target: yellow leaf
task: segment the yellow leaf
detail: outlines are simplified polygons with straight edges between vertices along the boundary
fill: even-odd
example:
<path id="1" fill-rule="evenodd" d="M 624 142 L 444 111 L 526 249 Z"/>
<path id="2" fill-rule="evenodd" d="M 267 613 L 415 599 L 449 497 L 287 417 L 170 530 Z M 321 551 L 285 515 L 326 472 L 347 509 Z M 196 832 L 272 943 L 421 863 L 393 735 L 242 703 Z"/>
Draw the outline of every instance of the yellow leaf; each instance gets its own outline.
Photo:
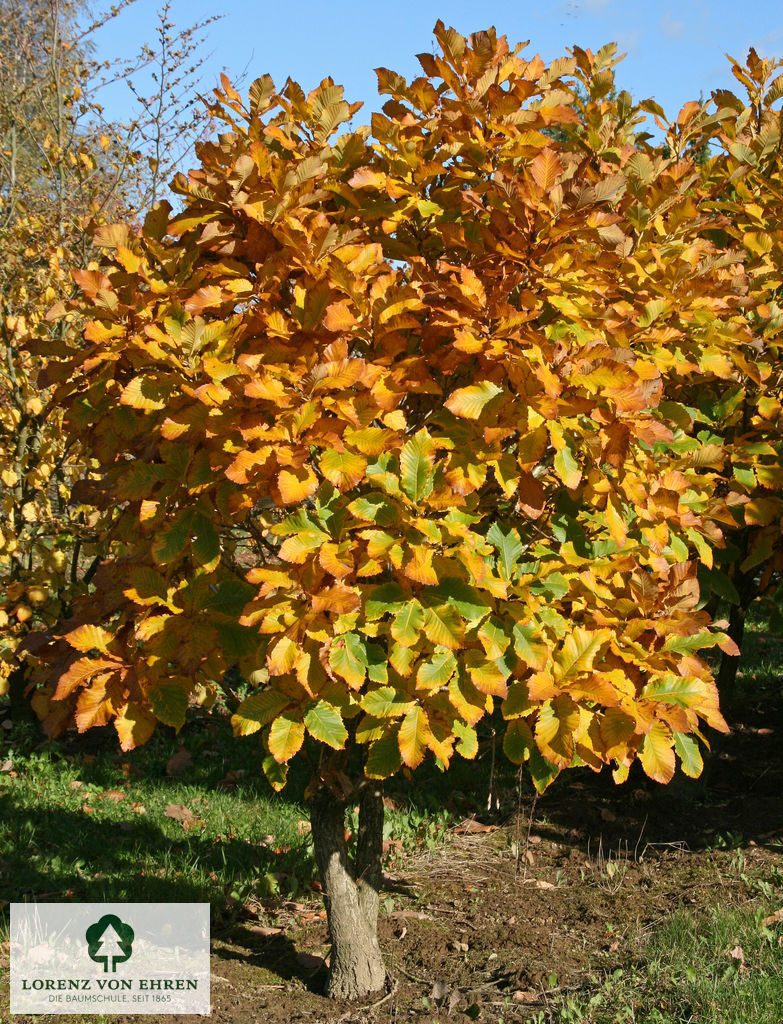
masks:
<path id="1" fill-rule="evenodd" d="M 269 751 L 278 763 L 285 763 L 298 752 L 304 742 L 305 728 L 304 723 L 293 716 L 294 712 L 288 712 L 278 716 L 271 725 L 268 740 Z"/>
<path id="2" fill-rule="evenodd" d="M 64 635 L 64 639 L 75 649 L 86 653 L 94 648 L 106 654 L 109 643 L 114 639 L 112 634 L 100 627 L 89 624 L 85 624 Z"/>
<path id="3" fill-rule="evenodd" d="M 431 732 L 427 715 L 421 707 L 415 707 L 408 712 L 402 721 L 398 736 L 398 742 L 400 753 L 405 764 L 412 769 L 417 768 L 422 761 L 427 747 L 431 738 Z"/>
<path id="4" fill-rule="evenodd" d="M 672 735 L 667 726 L 659 721 L 655 721 L 644 739 L 639 756 L 645 773 L 654 780 L 661 783 L 668 783 L 674 775 L 675 767 L 675 753 L 672 747 Z"/>
<path id="5" fill-rule="evenodd" d="M 156 724 L 156 719 L 146 710 L 136 703 L 127 703 L 115 719 L 114 724 L 120 740 L 120 745 L 123 750 L 128 751 L 147 742 L 154 731 Z"/>
<path id="6" fill-rule="evenodd" d="M 285 505 L 299 503 L 314 494 L 318 487 L 318 479 L 310 466 L 306 465 L 297 469 L 282 470 L 277 477 L 277 488 L 281 502 Z"/>

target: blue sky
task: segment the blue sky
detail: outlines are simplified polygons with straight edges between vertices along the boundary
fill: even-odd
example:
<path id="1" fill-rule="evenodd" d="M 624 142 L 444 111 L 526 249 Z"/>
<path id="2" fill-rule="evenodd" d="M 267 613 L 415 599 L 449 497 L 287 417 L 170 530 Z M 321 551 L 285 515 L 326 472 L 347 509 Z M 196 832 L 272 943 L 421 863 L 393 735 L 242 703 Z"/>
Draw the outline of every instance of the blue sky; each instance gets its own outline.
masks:
<path id="1" fill-rule="evenodd" d="M 171 18 L 180 26 L 220 12 L 226 16 L 209 30 L 208 50 L 214 51 L 205 68 L 201 89 L 209 90 L 223 70 L 234 80 L 245 72 L 245 89 L 259 75 L 269 72 L 279 86 L 289 74 L 308 90 L 329 74 L 346 88 L 346 99 L 366 102 L 356 121 L 380 106 L 373 67 L 387 66 L 411 78 L 421 72 L 414 54 L 433 50 L 432 28 L 439 17 L 465 35 L 492 25 L 512 43 L 530 39 L 526 57 L 538 53 L 547 61 L 566 53 L 566 47 L 575 43 L 594 50 L 613 40 L 628 54 L 617 71 L 618 85 L 640 100 L 652 95 L 673 118 L 684 102 L 721 87 L 741 89 L 729 72 L 725 52 L 742 59 L 752 44 L 762 56 L 783 56 L 783 13 L 774 0 L 687 0 L 656 2 L 652 0 L 552 0 L 548 2 L 484 0 L 395 0 L 209 0 L 172 0 Z M 158 0 L 138 0 L 101 33 L 99 40 L 100 57 L 127 56 L 153 37 Z M 119 90 L 110 97 L 106 109 L 116 116 L 122 115 L 127 93 Z"/>

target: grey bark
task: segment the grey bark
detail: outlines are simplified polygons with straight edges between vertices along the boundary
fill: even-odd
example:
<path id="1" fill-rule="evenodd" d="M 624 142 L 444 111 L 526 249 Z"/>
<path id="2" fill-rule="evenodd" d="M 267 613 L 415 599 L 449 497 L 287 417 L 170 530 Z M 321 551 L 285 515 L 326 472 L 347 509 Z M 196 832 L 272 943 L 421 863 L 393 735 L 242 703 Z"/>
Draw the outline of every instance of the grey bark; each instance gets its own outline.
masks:
<path id="1" fill-rule="evenodd" d="M 382 851 L 383 802 L 379 784 L 371 784 L 361 795 L 360 820 L 355 870 L 351 864 L 345 839 L 345 803 L 323 786 L 310 798 L 310 817 L 315 855 L 323 890 L 332 947 L 326 993 L 332 998 L 350 1000 L 361 999 L 379 991 L 385 984 L 386 972 L 377 936 L 379 892 L 382 875 L 381 855 Z"/>

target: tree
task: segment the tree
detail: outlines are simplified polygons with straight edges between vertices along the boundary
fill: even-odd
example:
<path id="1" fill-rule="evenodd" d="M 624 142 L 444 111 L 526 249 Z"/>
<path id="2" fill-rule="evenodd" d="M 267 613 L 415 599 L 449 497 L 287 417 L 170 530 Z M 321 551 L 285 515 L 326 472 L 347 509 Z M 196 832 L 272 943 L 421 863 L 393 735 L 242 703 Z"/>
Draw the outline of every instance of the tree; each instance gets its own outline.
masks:
<path id="1" fill-rule="evenodd" d="M 104 12 L 92 12 L 82 0 L 0 0 L 0 243 L 4 255 L 0 272 L 0 505 L 0 695 L 10 690 L 15 711 L 24 706 L 25 670 L 16 649 L 33 626 L 52 625 L 68 611 L 71 598 L 89 585 L 101 548 L 94 509 L 75 499 L 74 487 L 86 476 L 87 459 L 76 441 L 64 443 L 59 412 L 48 407 L 37 377 L 52 351 L 80 343 L 79 317 L 47 318 L 47 311 L 76 294 L 71 270 L 86 267 L 94 255 L 90 226 L 105 219 L 134 218 L 139 204 L 159 191 L 158 174 L 173 172 L 177 160 L 203 128 L 206 118 L 182 109 L 180 88 L 191 87 L 201 59 L 198 51 L 205 22 L 175 33 L 164 8 L 160 15 L 159 46 L 117 63 L 95 61 L 92 55 L 92 37 L 105 22 L 121 15 L 133 0 L 127 0 Z M 128 125 L 107 121 L 99 101 L 102 88 L 122 80 L 134 84 L 151 61 L 156 61 L 151 93 Z"/>
<path id="2" fill-rule="evenodd" d="M 548 67 L 536 56 L 526 61 L 492 30 L 465 38 L 437 23 L 440 55 L 420 54 L 424 75 L 412 81 L 380 68 L 379 89 L 390 97 L 368 127 L 339 132 L 357 110 L 329 78 L 307 95 L 291 80 L 278 93 L 268 76 L 253 83 L 246 103 L 225 77 L 210 113 L 225 124 L 219 139 L 197 146 L 200 167 L 173 183 L 183 208 L 157 203 L 138 232 L 121 224 L 98 232 L 105 260 L 77 274 L 85 344 L 48 371 L 67 436 L 79 439 L 93 460 L 92 502 L 102 510 L 107 556 L 55 636 L 38 634 L 27 645 L 38 666 L 36 702 L 49 734 L 113 722 L 124 750 L 146 742 L 159 722 L 181 729 L 190 705 L 226 704 L 237 736 L 262 732 L 267 778 L 279 789 L 295 755 L 310 764 L 309 806 L 332 940 L 329 993 L 354 998 L 379 989 L 385 974 L 376 935 L 382 842 L 382 780 L 432 756 L 445 771 L 453 755 L 474 758 L 482 719 L 504 723 L 504 751 L 542 790 L 567 766 L 612 767 L 621 783 L 635 760 L 657 782 L 701 772 L 703 727 L 726 730 L 704 648 L 737 649 L 698 606 L 697 557 L 707 563 L 732 519 L 729 497 L 713 493 L 717 456 L 708 438 L 692 442 L 679 404 L 664 399 L 673 378 L 699 386 L 715 367 L 680 351 L 732 351 L 741 320 L 724 251 L 705 232 L 721 222 L 687 141 L 709 121 L 686 104 L 665 155 L 636 131 L 643 109 L 603 100 L 575 106 L 569 80 L 576 78 L 591 97 L 611 87 L 614 45 L 594 53 L 577 47 Z M 361 807 L 357 853 L 352 862 L 343 835 L 348 804 Z M 577 124 L 582 109 L 588 125 L 557 142 L 544 130 Z M 230 669 L 248 682 L 241 701 L 225 680 Z"/>

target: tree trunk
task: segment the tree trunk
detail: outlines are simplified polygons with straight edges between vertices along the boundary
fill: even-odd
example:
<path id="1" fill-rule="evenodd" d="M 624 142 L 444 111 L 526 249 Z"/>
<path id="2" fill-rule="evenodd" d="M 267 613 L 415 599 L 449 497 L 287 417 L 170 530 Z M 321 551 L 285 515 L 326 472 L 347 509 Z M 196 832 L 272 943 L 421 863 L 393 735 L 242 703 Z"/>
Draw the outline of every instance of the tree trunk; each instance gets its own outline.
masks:
<path id="1" fill-rule="evenodd" d="M 357 843 L 356 871 L 351 868 L 345 837 L 345 804 L 323 786 L 310 798 L 310 816 L 315 855 L 322 884 L 332 946 L 326 994 L 333 998 L 351 1000 L 364 998 L 382 989 L 386 979 L 386 972 L 377 937 L 377 922 L 380 884 L 382 876 L 382 856 L 383 802 L 379 783 L 370 783 L 361 796 L 359 832 Z"/>
<path id="2" fill-rule="evenodd" d="M 36 716 L 25 693 L 28 682 L 26 664 L 22 663 L 16 666 L 10 673 L 8 679 L 9 711 L 11 719 L 15 722 L 36 721 Z"/>

